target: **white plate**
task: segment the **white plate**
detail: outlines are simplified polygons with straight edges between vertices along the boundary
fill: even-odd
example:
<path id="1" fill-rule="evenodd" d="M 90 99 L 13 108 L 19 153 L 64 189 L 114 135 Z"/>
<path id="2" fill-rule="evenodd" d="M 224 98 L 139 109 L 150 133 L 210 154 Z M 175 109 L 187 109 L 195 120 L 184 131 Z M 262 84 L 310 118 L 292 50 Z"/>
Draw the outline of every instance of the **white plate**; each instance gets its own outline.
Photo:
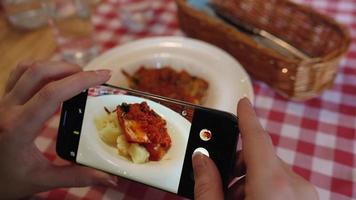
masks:
<path id="1" fill-rule="evenodd" d="M 89 166 L 107 171 L 129 179 L 134 180 L 172 192 L 176 193 L 178 189 L 185 153 L 191 125 L 189 121 L 174 111 L 162 105 L 149 100 L 127 95 L 106 95 L 95 97 L 88 97 L 86 105 L 85 112 L 77 156 L 77 162 Z M 105 114 L 104 106 L 111 110 L 115 110 L 116 106 L 122 103 L 140 103 L 146 101 L 150 108 L 154 110 L 158 114 L 167 122 L 167 129 L 172 141 L 172 146 L 166 154 L 160 161 L 152 162 L 151 161 L 143 164 L 136 164 L 117 154 L 116 148 L 109 146 L 100 139 L 94 123 L 94 118 L 99 117 Z"/>
<path id="2" fill-rule="evenodd" d="M 239 99 L 246 96 L 253 102 L 254 97 L 251 82 L 247 74 L 240 64 L 231 56 L 222 50 L 207 43 L 197 40 L 181 37 L 158 37 L 139 40 L 116 47 L 104 53 L 96 58 L 85 67 L 85 70 L 101 69 L 104 68 L 113 70 L 113 75 L 108 83 L 113 85 L 127 87 L 127 82 L 121 71 L 123 69 L 132 75 L 141 65 L 159 68 L 168 65 L 177 70 L 185 69 L 190 74 L 203 78 L 209 82 L 209 87 L 206 99 L 203 106 L 230 112 L 235 114 L 237 103 Z"/>

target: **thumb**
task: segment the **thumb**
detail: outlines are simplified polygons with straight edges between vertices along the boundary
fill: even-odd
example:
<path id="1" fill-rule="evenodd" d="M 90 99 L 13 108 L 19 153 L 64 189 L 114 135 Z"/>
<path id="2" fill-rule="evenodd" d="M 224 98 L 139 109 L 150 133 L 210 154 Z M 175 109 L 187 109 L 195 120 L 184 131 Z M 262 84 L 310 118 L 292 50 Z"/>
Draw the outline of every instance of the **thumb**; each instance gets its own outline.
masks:
<path id="1" fill-rule="evenodd" d="M 220 200 L 224 199 L 223 191 L 222 186 L 220 175 L 218 170 L 215 164 L 210 158 L 199 152 L 193 153 L 193 166 L 195 185 L 194 191 L 195 195 L 195 199 L 200 200 Z"/>
<path id="2" fill-rule="evenodd" d="M 51 166 L 48 170 L 41 171 L 40 180 L 45 185 L 46 189 L 49 189 L 63 187 L 82 187 L 94 185 L 101 185 L 115 187 L 118 185 L 118 178 L 103 172 L 89 168 L 76 165 L 70 165 L 66 166 Z"/>

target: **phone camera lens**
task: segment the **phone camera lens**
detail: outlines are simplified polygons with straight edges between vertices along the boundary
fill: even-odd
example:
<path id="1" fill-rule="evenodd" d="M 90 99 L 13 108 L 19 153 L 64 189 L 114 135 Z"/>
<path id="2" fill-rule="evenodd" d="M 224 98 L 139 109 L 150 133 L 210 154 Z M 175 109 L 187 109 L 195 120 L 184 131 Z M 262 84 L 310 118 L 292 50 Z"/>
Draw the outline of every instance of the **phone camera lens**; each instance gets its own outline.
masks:
<path id="1" fill-rule="evenodd" d="M 202 129 L 199 134 L 201 139 L 204 141 L 208 141 L 212 138 L 212 134 L 210 130 L 206 129 Z"/>

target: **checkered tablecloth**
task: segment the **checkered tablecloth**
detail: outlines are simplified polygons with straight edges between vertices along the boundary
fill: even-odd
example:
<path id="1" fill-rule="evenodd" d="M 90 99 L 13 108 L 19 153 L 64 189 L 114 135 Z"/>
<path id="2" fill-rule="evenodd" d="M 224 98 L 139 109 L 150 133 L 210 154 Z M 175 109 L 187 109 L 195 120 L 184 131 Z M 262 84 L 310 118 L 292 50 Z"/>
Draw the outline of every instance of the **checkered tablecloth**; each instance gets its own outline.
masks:
<path id="1" fill-rule="evenodd" d="M 329 15 L 349 27 L 353 40 L 350 50 L 346 57 L 341 64 L 333 87 L 318 98 L 303 102 L 293 102 L 281 97 L 270 88 L 261 82 L 253 80 L 255 96 L 255 107 L 261 122 L 271 136 L 279 156 L 293 167 L 296 172 L 304 177 L 316 186 L 321 199 L 332 199 L 337 200 L 356 199 L 356 0 L 297 0 L 297 2 L 309 5 L 322 13 Z M 155 16 L 147 28 L 141 31 L 130 31 L 123 25 L 118 12 L 121 4 L 125 0 L 106 0 L 99 5 L 94 15 L 94 21 L 96 28 L 96 35 L 103 51 L 120 44 L 140 38 L 161 35 L 183 35 L 178 26 L 175 4 L 173 0 L 151 0 Z M 101 187 L 95 187 L 59 189 L 36 195 L 33 199 L 41 198 L 46 199 L 174 199 L 181 199 L 175 196 L 140 184 L 126 181 L 116 189 Z M 55 138 L 59 117 L 57 115 L 49 121 L 36 143 L 49 159 L 56 163 L 64 163 L 55 154 Z"/>

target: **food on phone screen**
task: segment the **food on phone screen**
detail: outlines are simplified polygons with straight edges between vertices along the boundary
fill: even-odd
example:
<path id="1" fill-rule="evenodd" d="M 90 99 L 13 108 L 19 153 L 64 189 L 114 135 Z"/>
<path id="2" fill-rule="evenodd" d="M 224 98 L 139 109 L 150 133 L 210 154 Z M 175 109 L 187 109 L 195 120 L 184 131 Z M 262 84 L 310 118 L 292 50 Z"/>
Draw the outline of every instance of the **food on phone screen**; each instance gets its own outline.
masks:
<path id="1" fill-rule="evenodd" d="M 98 131 L 98 133 L 101 139 L 107 144 L 111 146 L 116 146 L 117 137 L 123 134 L 120 127 L 119 126 L 117 116 L 115 112 L 112 113 L 106 113 L 108 114 L 97 118 L 95 118 L 95 125 Z"/>
<path id="2" fill-rule="evenodd" d="M 105 116 L 95 119 L 95 124 L 101 139 L 107 144 L 117 148 L 118 154 L 127 158 L 136 163 L 144 163 L 150 161 L 159 161 L 164 156 L 171 146 L 171 139 L 167 131 L 166 125 L 166 121 L 150 108 L 146 102 L 138 103 L 131 104 L 123 103 L 117 107 L 114 111 L 108 112 Z"/>
<path id="3" fill-rule="evenodd" d="M 178 72 L 168 66 L 160 68 L 146 68 L 142 65 L 135 73 L 131 75 L 123 70 L 122 72 L 126 77 L 128 81 L 130 88 L 163 96 L 184 101 L 196 104 L 202 104 L 207 92 L 209 85 L 207 81 L 199 77 L 193 76 L 184 70 Z"/>

